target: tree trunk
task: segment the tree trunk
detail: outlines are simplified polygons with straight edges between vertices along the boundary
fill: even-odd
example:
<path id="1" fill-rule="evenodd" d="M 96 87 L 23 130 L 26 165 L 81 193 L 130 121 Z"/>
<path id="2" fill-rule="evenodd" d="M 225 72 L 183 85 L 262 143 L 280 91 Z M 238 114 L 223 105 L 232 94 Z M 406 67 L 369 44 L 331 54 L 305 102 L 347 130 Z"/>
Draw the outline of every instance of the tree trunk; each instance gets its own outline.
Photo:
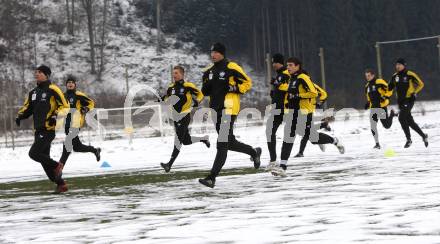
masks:
<path id="1" fill-rule="evenodd" d="M 268 4 L 265 4 L 266 8 L 265 14 L 266 16 L 266 20 L 264 24 L 266 24 L 266 33 L 265 38 L 267 38 L 268 47 L 268 51 L 270 54 L 271 50 L 271 46 L 272 48 L 271 42 L 271 38 L 272 36 L 271 31 L 270 16 L 269 12 L 269 8 Z M 266 57 L 266 51 L 263 56 Z"/>
<path id="2" fill-rule="evenodd" d="M 71 33 L 71 20 L 70 9 L 69 0 L 66 0 L 66 10 L 67 26 L 67 30 L 70 35 Z"/>
<path id="3" fill-rule="evenodd" d="M 94 20 L 93 11 L 93 0 L 82 0 L 82 4 L 87 16 L 88 31 L 89 35 L 90 53 L 91 73 L 92 74 L 96 74 L 95 61 L 95 53 L 94 32 L 94 27 L 93 18 Z"/>
<path id="4" fill-rule="evenodd" d="M 103 13 L 102 30 L 101 37 L 100 56 L 100 63 L 98 79 L 101 80 L 102 78 L 102 73 L 104 70 L 105 63 L 104 54 L 104 49 L 106 41 L 106 37 L 107 13 L 107 6 L 108 0 L 104 0 Z"/>
<path id="5" fill-rule="evenodd" d="M 75 0 L 71 0 L 72 9 L 71 10 L 71 34 L 73 37 L 74 33 L 75 15 Z"/>
<path id="6" fill-rule="evenodd" d="M 291 19 L 289 11 L 286 11 L 286 28 L 287 34 L 286 32 L 287 37 L 286 42 L 287 40 L 287 56 L 292 56 L 292 52 L 291 31 Z"/>
<path id="7" fill-rule="evenodd" d="M 261 9 L 262 18 L 262 31 L 261 35 L 262 45 L 262 52 L 263 52 L 260 58 L 261 58 L 259 61 L 259 67 L 263 69 L 265 67 L 264 64 L 264 58 L 266 54 L 266 33 L 265 16 L 264 9 L 265 9 L 264 5 L 264 1 L 263 0 L 263 5 Z"/>
<path id="8" fill-rule="evenodd" d="M 161 0 L 156 0 L 156 16 L 157 34 L 157 53 L 161 53 L 161 18 L 161 14 L 160 16 L 161 10 Z"/>

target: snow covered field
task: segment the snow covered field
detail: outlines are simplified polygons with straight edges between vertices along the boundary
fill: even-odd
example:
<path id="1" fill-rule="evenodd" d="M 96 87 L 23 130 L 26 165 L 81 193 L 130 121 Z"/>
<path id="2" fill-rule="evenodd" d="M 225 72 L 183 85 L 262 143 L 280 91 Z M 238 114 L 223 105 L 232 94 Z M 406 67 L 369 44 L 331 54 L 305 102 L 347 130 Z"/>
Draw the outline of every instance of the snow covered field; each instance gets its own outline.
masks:
<path id="1" fill-rule="evenodd" d="M 369 129 L 368 118 L 337 121 L 331 126 L 346 146 L 346 154 L 340 155 L 331 144 L 325 153 L 309 143 L 303 159 L 290 158 L 287 178 L 275 178 L 263 170 L 255 171 L 248 156 L 230 152 L 222 176 L 217 179 L 216 189 L 209 189 L 197 183 L 197 178 L 205 176 L 212 164 L 215 154 L 215 146 L 207 149 L 201 144 L 184 146 L 171 174 L 162 173 L 159 163 L 168 161 L 173 145 L 173 137 L 140 139 L 135 139 L 131 146 L 124 140 L 102 142 L 103 154 L 102 160 L 99 164 L 91 154 L 72 154 L 64 171 L 71 191 L 63 195 L 51 195 L 52 186 L 47 180 L 40 165 L 29 159 L 27 155 L 28 147 L 13 150 L 0 148 L 0 243 L 17 242 L 86 242 L 107 243 L 111 242 L 186 243 L 225 243 L 236 242 L 259 243 L 286 243 L 290 242 L 325 243 L 361 242 L 366 243 L 440 243 L 440 159 L 440 112 L 433 111 L 425 115 L 415 114 L 415 119 L 430 137 L 430 147 L 425 148 L 419 136 L 413 132 L 413 147 L 403 150 L 405 139 L 397 119 L 390 130 L 385 130 L 379 125 L 380 138 L 383 149 L 379 151 L 372 149 L 374 141 Z M 236 129 L 240 140 L 263 148 L 262 162 L 264 167 L 268 160 L 264 126 Z M 61 144 L 52 146 L 52 155 L 57 159 L 61 153 Z M 112 168 L 100 168 L 102 161 L 108 162 Z M 298 137 L 292 155 L 297 153 L 299 142 Z M 280 127 L 278 145 L 280 149 L 282 132 Z M 394 156 L 385 156 L 385 151 L 394 152 Z M 215 135 L 211 135 L 211 140 L 215 142 Z"/>

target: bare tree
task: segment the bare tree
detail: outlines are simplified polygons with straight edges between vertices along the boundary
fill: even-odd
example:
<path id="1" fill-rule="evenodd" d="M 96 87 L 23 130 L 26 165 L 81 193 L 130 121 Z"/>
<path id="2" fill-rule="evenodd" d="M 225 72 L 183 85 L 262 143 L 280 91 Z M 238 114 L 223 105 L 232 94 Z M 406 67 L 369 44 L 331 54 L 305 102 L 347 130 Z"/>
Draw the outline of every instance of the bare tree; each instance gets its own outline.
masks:
<path id="1" fill-rule="evenodd" d="M 67 26 L 67 30 L 70 35 L 74 35 L 74 28 L 75 10 L 75 3 L 74 5 L 75 0 L 66 0 L 66 8 Z"/>
<path id="2" fill-rule="evenodd" d="M 86 13 L 89 37 L 90 54 L 91 74 L 96 74 L 95 59 L 95 46 L 94 25 L 94 15 L 93 4 L 93 0 L 81 0 L 82 5 Z"/>
<path id="3" fill-rule="evenodd" d="M 100 63 L 98 75 L 98 80 L 101 80 L 102 76 L 102 72 L 104 71 L 105 64 L 104 49 L 106 44 L 107 28 L 107 22 L 108 4 L 108 0 L 104 0 L 103 9 L 103 13 L 102 24 L 101 28 L 102 28 L 101 36 L 100 55 Z"/>

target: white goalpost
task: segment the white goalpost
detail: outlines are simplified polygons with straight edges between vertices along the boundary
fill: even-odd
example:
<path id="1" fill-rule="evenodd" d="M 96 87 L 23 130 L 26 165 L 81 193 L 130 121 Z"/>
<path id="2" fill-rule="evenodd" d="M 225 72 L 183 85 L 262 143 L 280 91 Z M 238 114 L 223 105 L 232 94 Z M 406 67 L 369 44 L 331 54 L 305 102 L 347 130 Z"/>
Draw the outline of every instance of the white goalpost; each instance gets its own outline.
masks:
<path id="1" fill-rule="evenodd" d="M 147 105 L 131 107 L 121 108 L 97 109 L 97 130 L 99 137 L 103 140 L 110 140 L 124 137 L 125 136 L 130 139 L 137 137 L 163 137 L 167 128 L 166 118 L 164 116 L 162 105 L 158 104 Z M 126 116 L 130 116 L 130 123 L 127 123 Z"/>
<path id="2" fill-rule="evenodd" d="M 376 42 L 375 46 L 376 50 L 377 65 L 379 78 L 383 78 L 382 73 L 381 55 L 381 51 L 380 47 L 381 45 L 392 44 L 408 42 L 424 41 L 425 40 L 437 39 L 438 40 L 437 49 L 438 47 L 439 65 L 439 69 L 440 67 L 440 35 L 436 35 L 436 36 L 423 37 L 419 38 L 406 39 L 398 40 L 386 41 Z"/>

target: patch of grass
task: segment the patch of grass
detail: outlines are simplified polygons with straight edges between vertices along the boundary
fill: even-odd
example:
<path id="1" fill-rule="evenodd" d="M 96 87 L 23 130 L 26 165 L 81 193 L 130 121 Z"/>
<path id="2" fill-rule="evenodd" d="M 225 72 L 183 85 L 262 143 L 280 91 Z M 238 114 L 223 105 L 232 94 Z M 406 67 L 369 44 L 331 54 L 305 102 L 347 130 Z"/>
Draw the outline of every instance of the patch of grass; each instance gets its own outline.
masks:
<path id="1" fill-rule="evenodd" d="M 173 181 L 197 179 L 205 177 L 209 172 L 201 170 L 183 171 L 175 171 L 171 174 L 166 174 L 160 171 L 141 170 L 136 172 L 126 172 L 102 175 L 66 178 L 70 191 L 62 195 L 69 196 L 73 195 L 86 197 L 92 195 L 115 196 L 129 194 L 134 194 L 138 191 L 145 191 L 145 189 L 137 189 L 129 186 L 140 186 L 150 184 L 164 183 Z M 40 180 L 38 181 L 17 182 L 5 183 L 0 183 L 0 199 L 16 198 L 22 196 L 48 195 L 52 194 L 54 186 L 49 180 Z M 264 172 L 262 170 L 257 170 L 251 168 L 235 168 L 222 170 L 221 176 L 227 176 L 253 174 Z"/>

